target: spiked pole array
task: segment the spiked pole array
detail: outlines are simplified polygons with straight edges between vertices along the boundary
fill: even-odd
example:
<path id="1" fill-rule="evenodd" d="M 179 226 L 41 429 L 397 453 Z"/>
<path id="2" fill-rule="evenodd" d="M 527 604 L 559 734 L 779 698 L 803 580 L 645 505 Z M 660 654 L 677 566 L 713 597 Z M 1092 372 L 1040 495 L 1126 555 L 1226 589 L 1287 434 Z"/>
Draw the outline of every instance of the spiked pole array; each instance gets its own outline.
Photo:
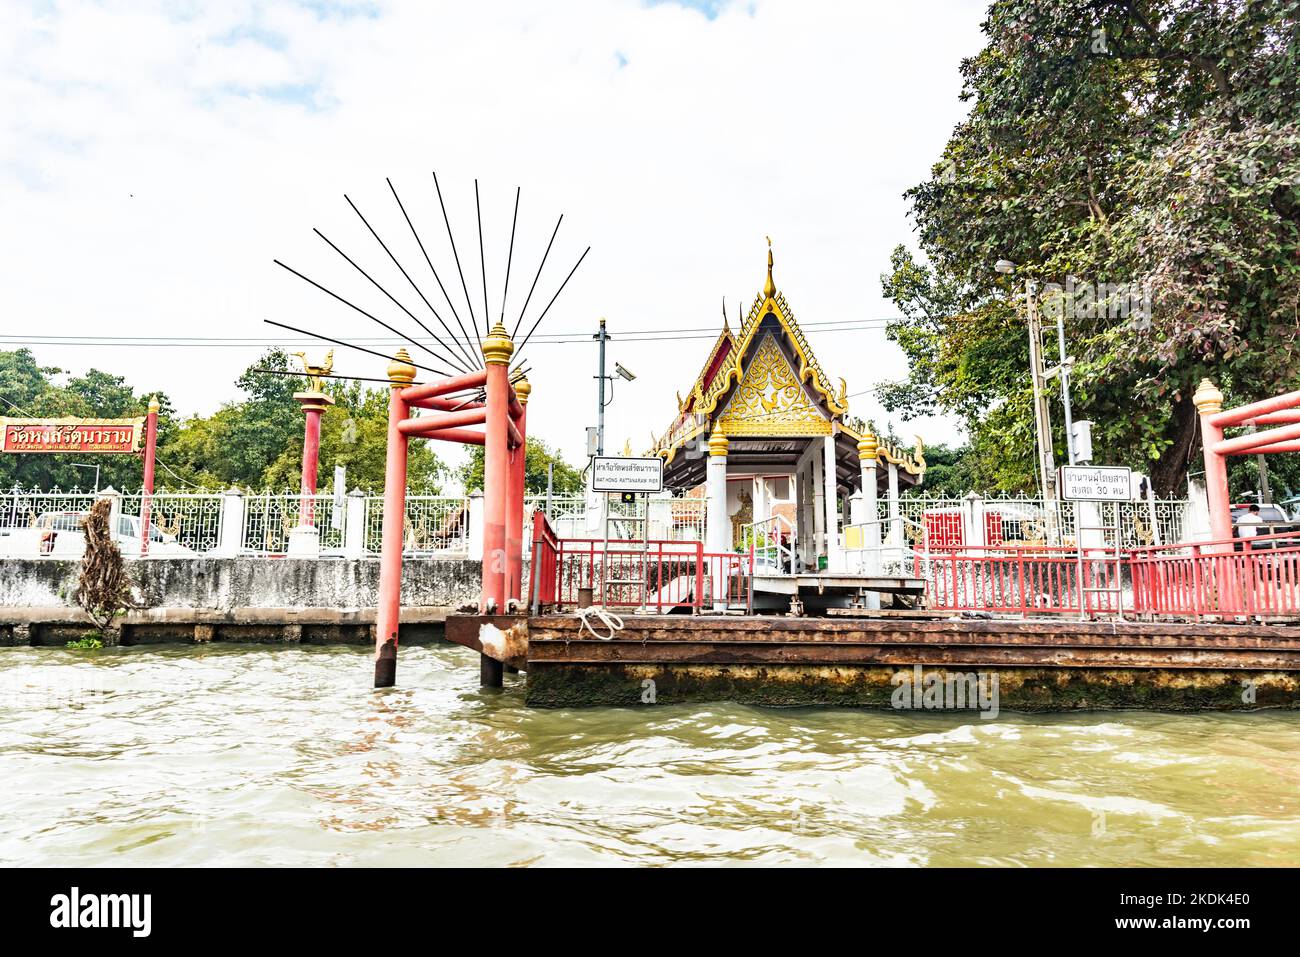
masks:
<path id="1" fill-rule="evenodd" d="M 344 199 L 446 335 L 439 334 L 347 252 L 318 229 L 314 233 L 391 304 L 424 335 L 417 338 L 278 259 L 278 266 L 433 358 L 439 365 L 416 364 L 405 346 L 388 355 L 341 339 L 267 319 L 269 324 L 339 346 L 387 359 L 390 392 L 379 593 L 376 627 L 375 688 L 395 685 L 397 656 L 409 440 L 418 438 L 484 446 L 484 526 L 481 613 L 502 614 L 521 599 L 523 512 L 526 453 L 526 407 L 532 390 L 520 354 L 590 250 L 588 246 L 532 323 L 517 348 L 514 340 L 524 322 L 563 218 L 558 219 L 512 331 L 506 332 L 505 317 L 513 260 L 521 190 L 516 190 L 499 318 L 491 321 L 479 183 L 475 179 L 475 211 L 478 231 L 483 312 L 481 332 L 436 172 L 434 186 L 460 283 L 467 324 L 434 265 L 426 245 L 390 179 L 386 183 L 438 287 L 453 322 L 446 320 L 350 196 Z M 484 685 L 501 685 L 502 664 L 483 655 L 480 674 Z M 418 369 L 437 377 L 417 384 Z"/>

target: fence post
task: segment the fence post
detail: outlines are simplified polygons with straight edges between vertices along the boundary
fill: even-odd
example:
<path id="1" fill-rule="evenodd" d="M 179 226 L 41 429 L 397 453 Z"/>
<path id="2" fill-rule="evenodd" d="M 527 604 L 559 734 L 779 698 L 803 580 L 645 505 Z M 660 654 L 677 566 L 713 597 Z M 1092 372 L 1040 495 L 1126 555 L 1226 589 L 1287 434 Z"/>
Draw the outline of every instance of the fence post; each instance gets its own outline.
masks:
<path id="1" fill-rule="evenodd" d="M 221 494 L 219 526 L 220 530 L 216 552 L 218 557 L 237 557 L 242 550 L 245 515 L 244 499 L 239 489 L 232 487 Z"/>
<path id="2" fill-rule="evenodd" d="M 483 559 L 484 533 L 484 499 L 482 491 L 474 491 L 469 497 L 468 550 L 468 559 L 480 561 Z"/>
<path id="3" fill-rule="evenodd" d="M 346 496 L 343 553 L 347 559 L 361 559 L 365 552 L 367 499 L 365 493 L 358 489 L 354 489 Z"/>
<path id="4" fill-rule="evenodd" d="M 109 530 L 111 539 L 117 542 L 120 532 L 121 504 L 121 494 L 110 485 L 98 493 L 98 498 L 107 498 L 110 503 Z M 148 554 L 146 549 L 143 554 Z"/>

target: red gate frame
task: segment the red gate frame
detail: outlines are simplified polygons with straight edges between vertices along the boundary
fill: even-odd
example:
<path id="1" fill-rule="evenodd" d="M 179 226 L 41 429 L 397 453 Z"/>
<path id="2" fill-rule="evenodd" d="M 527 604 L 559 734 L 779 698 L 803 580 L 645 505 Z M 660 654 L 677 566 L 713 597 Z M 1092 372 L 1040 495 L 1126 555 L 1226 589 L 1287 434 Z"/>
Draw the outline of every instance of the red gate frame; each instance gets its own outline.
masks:
<path id="1" fill-rule="evenodd" d="M 508 367 L 515 346 L 499 321 L 482 341 L 485 369 L 429 383 L 413 385 L 416 370 L 404 348 L 397 352 L 387 371 L 391 383 L 378 601 L 375 629 L 375 688 L 395 685 L 398 640 L 409 439 L 421 438 L 484 446 L 484 522 L 480 613 L 504 614 L 508 599 L 521 599 L 523 506 L 526 450 L 526 405 L 532 388 L 525 380 L 512 387 Z M 481 673 L 484 684 L 500 684 L 501 664 L 483 655 Z M 463 399 L 459 394 L 478 388 L 485 389 L 485 402 Z M 411 408 L 431 410 L 440 414 L 410 418 Z M 466 427 L 482 424 L 482 431 Z"/>
<path id="2" fill-rule="evenodd" d="M 1224 394 L 1207 378 L 1202 380 L 1192 399 L 1200 417 L 1212 538 L 1218 542 L 1231 541 L 1233 530 L 1227 476 L 1227 457 L 1232 455 L 1265 454 L 1300 451 L 1300 390 L 1295 391 L 1229 410 L 1223 410 Z M 1249 425 L 1278 425 L 1283 426 L 1225 440 L 1224 428 Z"/>

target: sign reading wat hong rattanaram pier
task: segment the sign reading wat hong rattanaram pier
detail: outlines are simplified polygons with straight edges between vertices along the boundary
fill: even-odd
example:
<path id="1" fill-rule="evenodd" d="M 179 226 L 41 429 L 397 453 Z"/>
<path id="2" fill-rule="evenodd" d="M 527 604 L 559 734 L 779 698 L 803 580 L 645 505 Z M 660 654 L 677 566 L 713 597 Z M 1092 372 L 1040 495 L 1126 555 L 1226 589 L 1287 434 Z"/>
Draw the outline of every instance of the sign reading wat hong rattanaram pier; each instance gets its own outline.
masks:
<path id="1" fill-rule="evenodd" d="M 78 453 L 132 453 L 140 451 L 140 440 L 145 421 L 144 417 L 113 419 L 21 419 L 0 417 L 0 452 L 45 453 L 73 452 Z"/>
<path id="2" fill-rule="evenodd" d="M 663 460 L 658 457 L 609 457 L 593 456 L 593 492 L 620 492 L 655 493 L 663 490 Z"/>

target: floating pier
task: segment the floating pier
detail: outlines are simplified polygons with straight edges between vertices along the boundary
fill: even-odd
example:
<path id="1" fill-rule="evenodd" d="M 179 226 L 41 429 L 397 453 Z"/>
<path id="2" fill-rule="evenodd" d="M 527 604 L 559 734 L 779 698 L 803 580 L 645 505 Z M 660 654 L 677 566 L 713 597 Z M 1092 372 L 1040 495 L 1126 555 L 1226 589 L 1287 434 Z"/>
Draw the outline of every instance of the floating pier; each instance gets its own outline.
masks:
<path id="1" fill-rule="evenodd" d="M 912 669 L 938 673 L 940 681 L 972 673 L 998 676 L 1001 709 L 1015 711 L 1143 708 L 1161 710 L 1300 708 L 1300 627 L 1186 623 L 901 618 L 786 618 L 771 616 L 628 616 L 614 638 L 601 641 L 585 631 L 577 615 L 501 616 L 451 615 L 446 620 L 447 639 L 481 652 L 479 636 L 485 624 L 527 636 L 527 659 L 510 663 L 527 672 L 526 703 L 536 707 L 626 705 L 665 704 L 727 700 L 774 706 L 892 707 L 899 673 Z"/>

